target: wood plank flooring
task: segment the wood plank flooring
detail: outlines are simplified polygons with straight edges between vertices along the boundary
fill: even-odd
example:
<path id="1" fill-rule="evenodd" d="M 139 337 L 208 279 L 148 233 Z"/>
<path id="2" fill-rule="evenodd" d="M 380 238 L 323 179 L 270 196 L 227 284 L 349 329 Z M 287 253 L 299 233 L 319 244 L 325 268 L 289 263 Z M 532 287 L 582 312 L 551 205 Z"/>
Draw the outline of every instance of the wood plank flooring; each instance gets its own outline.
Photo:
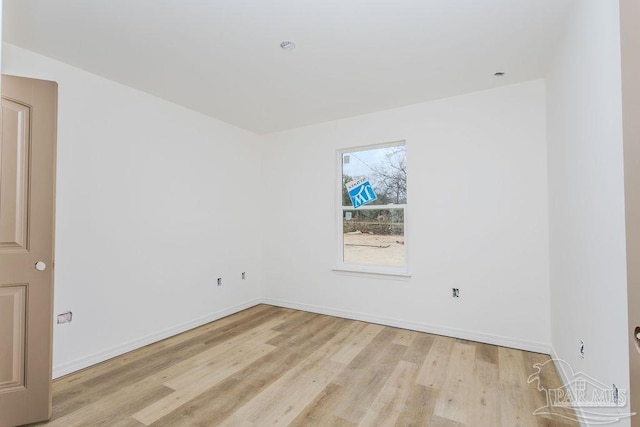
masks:
<path id="1" fill-rule="evenodd" d="M 255 426 L 278 425 L 305 426 L 572 426 L 557 415 L 546 418 L 532 415 L 533 411 L 546 404 L 546 396 L 526 382 L 535 364 L 549 360 L 548 356 L 473 342 L 265 305 L 260 305 L 54 381 L 53 388 L 53 418 L 45 426 Z M 559 387 L 561 380 L 552 374 L 547 382 Z"/>

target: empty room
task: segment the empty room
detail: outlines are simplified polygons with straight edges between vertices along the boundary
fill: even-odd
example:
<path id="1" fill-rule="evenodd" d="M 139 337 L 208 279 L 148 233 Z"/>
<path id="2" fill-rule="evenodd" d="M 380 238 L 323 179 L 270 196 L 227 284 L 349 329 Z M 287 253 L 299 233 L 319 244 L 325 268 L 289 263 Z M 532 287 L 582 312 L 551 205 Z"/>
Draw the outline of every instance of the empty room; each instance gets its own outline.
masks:
<path id="1" fill-rule="evenodd" d="M 640 2 L 636 0 L 2 0 L 1 4 L 2 136 L 0 143 L 0 427 L 27 425 L 72 426 L 540 426 L 640 426 L 640 290 Z"/>

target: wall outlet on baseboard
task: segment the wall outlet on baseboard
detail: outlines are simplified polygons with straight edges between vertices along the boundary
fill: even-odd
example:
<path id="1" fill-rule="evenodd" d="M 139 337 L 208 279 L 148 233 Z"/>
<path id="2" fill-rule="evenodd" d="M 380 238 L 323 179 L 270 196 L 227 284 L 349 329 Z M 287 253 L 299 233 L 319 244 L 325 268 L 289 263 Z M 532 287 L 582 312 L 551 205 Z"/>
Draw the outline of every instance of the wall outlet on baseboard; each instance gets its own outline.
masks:
<path id="1" fill-rule="evenodd" d="M 452 288 L 452 297 L 455 298 L 459 298 L 459 288 Z"/>
<path id="2" fill-rule="evenodd" d="M 217 278 L 217 286 L 222 286 L 222 278 Z"/>
<path id="3" fill-rule="evenodd" d="M 242 272 L 241 275 L 242 280 L 245 280 L 246 278 L 246 272 Z"/>

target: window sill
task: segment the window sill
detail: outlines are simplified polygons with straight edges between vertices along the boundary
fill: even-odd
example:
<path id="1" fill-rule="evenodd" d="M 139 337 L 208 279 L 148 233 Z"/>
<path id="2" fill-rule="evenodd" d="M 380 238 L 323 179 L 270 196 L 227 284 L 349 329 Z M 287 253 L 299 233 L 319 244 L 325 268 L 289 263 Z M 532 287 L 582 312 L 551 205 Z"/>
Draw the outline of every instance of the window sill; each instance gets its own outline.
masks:
<path id="1" fill-rule="evenodd" d="M 350 265 L 341 265 L 333 268 L 332 270 L 338 274 L 342 274 L 352 276 L 386 278 L 390 279 L 407 281 L 411 278 L 411 274 L 409 271 L 402 269 L 397 270 L 393 269 L 377 268 L 373 267 Z"/>

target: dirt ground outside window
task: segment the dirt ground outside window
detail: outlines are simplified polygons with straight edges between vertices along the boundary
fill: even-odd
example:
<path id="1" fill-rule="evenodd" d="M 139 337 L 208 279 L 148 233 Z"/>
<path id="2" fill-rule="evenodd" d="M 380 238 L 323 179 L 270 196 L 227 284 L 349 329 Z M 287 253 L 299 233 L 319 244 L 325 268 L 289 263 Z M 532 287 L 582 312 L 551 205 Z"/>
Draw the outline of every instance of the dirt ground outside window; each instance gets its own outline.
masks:
<path id="1" fill-rule="evenodd" d="M 405 266 L 404 235 L 379 235 L 364 233 L 344 233 L 344 264 L 374 265 L 400 267 Z"/>

